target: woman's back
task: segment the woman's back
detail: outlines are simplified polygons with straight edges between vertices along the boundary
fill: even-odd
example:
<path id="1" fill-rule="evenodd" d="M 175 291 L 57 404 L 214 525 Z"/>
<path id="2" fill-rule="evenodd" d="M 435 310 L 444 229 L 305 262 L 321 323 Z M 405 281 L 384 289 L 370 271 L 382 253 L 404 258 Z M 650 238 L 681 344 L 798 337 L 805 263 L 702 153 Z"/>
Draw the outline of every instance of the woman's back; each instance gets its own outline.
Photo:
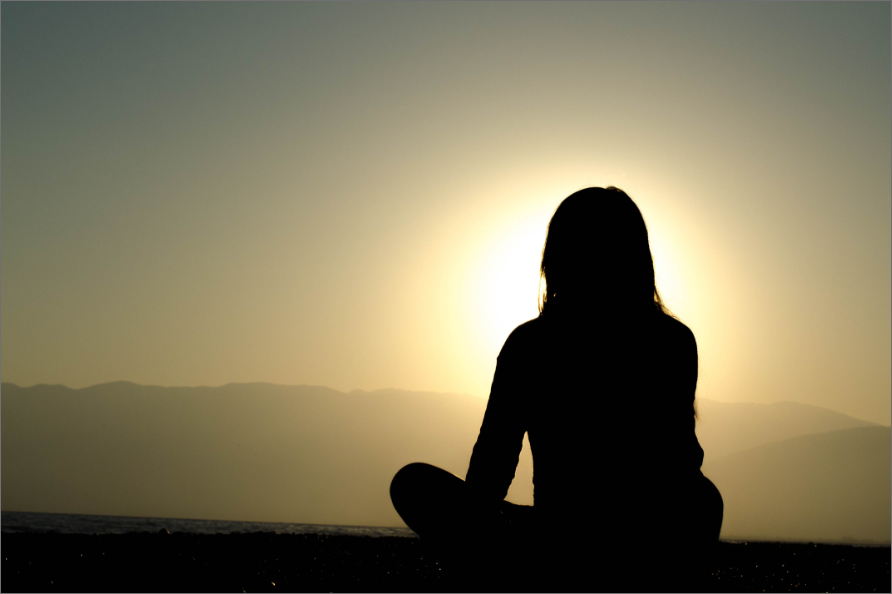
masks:
<path id="1" fill-rule="evenodd" d="M 703 454 L 694 434 L 694 395 L 698 373 L 695 338 L 683 323 L 661 313 L 617 319 L 605 316 L 584 321 L 581 316 L 555 314 L 529 321 L 512 332 L 499 357 L 490 401 L 468 472 L 468 482 L 503 498 L 513 476 L 523 432 L 528 432 L 533 456 L 536 507 L 557 521 L 563 510 L 573 509 L 576 518 L 580 501 L 614 506 L 628 503 L 632 494 L 640 494 L 645 486 L 698 477 Z M 615 486 L 603 489 L 606 480 Z"/>

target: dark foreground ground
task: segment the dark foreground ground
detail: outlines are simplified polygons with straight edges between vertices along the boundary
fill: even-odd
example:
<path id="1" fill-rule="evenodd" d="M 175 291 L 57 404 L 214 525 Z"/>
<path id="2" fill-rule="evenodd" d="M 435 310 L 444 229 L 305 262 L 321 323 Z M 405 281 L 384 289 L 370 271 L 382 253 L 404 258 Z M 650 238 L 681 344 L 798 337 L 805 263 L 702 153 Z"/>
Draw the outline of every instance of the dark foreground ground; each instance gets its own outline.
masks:
<path id="1" fill-rule="evenodd" d="M 2 571 L 0 583 L 3 592 L 56 591 L 222 591 L 480 591 L 480 584 L 469 583 L 419 539 L 394 537 L 377 538 L 346 536 L 253 534 L 209 535 L 181 534 L 76 535 L 60 534 L 6 534 L 2 536 Z M 705 591 L 741 592 L 861 592 L 890 592 L 890 547 L 856 547 L 835 545 L 750 542 L 744 543 L 719 543 L 713 571 L 698 588 Z M 607 569 L 593 566 L 590 581 L 576 585 L 584 591 L 614 590 L 617 583 L 605 581 Z M 571 587 L 556 580 L 542 585 L 520 580 L 495 589 L 565 590 Z M 672 546 L 667 542 L 640 552 L 640 572 L 647 574 L 649 555 L 659 555 L 660 546 Z M 637 590 L 633 576 L 615 576 L 631 590 Z"/>

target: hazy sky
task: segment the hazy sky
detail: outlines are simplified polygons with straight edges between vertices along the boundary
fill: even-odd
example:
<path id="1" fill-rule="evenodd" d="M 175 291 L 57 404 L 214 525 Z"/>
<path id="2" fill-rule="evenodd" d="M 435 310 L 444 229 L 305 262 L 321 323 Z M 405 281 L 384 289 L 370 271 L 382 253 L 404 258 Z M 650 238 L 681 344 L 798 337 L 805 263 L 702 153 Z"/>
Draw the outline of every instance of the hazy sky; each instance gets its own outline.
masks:
<path id="1" fill-rule="evenodd" d="M 498 350 L 512 327 L 536 315 L 538 261 L 548 219 L 562 198 L 587 185 L 618 185 L 637 201 L 649 226 L 660 287 L 669 305 L 697 335 L 701 359 L 700 399 L 764 402 L 794 399 L 889 425 L 892 285 L 892 118 L 889 3 L 2 3 L 2 215 L 0 219 L 1 379 L 23 385 L 58 383 L 78 387 L 120 379 L 167 386 L 257 381 L 368 390 L 387 387 L 487 395 Z"/>

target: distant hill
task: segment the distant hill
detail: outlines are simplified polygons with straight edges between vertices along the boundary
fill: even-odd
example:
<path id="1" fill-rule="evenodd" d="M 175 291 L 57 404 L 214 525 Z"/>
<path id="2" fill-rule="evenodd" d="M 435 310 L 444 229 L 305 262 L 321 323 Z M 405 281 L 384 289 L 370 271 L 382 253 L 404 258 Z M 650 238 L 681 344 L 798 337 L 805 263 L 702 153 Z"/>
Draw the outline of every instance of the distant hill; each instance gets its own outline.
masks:
<path id="1" fill-rule="evenodd" d="M 2 505 L 3 510 L 389 526 L 403 525 L 389 503 L 389 480 L 403 464 L 425 460 L 464 477 L 486 404 L 473 396 L 388 390 L 344 393 L 324 387 L 233 384 L 220 387 L 164 388 L 117 382 L 75 390 L 60 386 L 41 385 L 25 388 L 5 383 L 0 386 Z M 700 402 L 701 421 L 697 430 L 708 459 L 717 452 L 731 452 L 798 435 L 869 424 L 825 409 L 790 403 L 775 405 L 736 404 Z M 516 503 L 532 504 L 532 463 L 527 443 L 508 497 Z M 728 485 L 722 489 L 728 503 L 736 501 L 734 491 L 742 489 L 718 465 L 714 468 Z M 869 530 L 854 527 L 839 537 L 873 538 Z"/>
<path id="2" fill-rule="evenodd" d="M 161 388 L 118 382 L 78 390 L 46 385 L 23 388 L 4 383 L 0 389 L 2 454 L 2 509 L 6 510 L 363 525 L 403 525 L 389 502 L 389 480 L 404 463 L 425 460 L 464 476 L 486 403 L 471 396 L 384 391 L 377 393 L 342 393 L 325 387 L 233 384 L 215 388 Z"/>
<path id="3" fill-rule="evenodd" d="M 699 418 L 697 425 L 697 435 L 703 449 L 705 461 L 716 459 L 737 451 L 742 451 L 764 444 L 809 434 L 834 431 L 859 427 L 878 426 L 874 423 L 858 419 L 824 408 L 792 402 L 783 402 L 771 404 L 734 403 L 697 399 Z"/>
<path id="4" fill-rule="evenodd" d="M 735 453 L 705 464 L 702 470 L 716 485 L 724 496 L 725 512 L 722 534 L 724 538 L 749 538 L 767 540 L 840 541 L 844 540 L 889 542 L 892 525 L 890 510 L 892 475 L 892 430 L 888 427 L 864 427 L 803 436 Z"/>

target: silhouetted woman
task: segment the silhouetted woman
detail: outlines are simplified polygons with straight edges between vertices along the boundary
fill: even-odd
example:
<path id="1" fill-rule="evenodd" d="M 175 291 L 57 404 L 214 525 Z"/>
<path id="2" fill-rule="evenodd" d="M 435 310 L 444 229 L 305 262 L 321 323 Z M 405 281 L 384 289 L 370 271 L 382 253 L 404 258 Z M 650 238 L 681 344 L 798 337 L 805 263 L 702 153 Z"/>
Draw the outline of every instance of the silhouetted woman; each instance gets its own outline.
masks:
<path id="1" fill-rule="evenodd" d="M 638 207 L 622 190 L 612 187 L 582 189 L 561 202 L 550 222 L 541 264 L 546 289 L 540 300 L 540 316 L 513 330 L 500 352 L 488 404 L 465 480 L 427 464 L 410 464 L 395 475 L 390 489 L 393 505 L 410 528 L 492 579 L 489 588 L 506 589 L 502 578 L 545 579 L 545 583 L 521 581 L 533 589 L 669 589 L 685 585 L 673 580 L 702 570 L 711 545 L 717 543 L 722 519 L 722 497 L 700 471 L 703 453 L 695 434 L 695 393 L 698 371 L 697 347 L 691 330 L 667 312 L 657 291 L 646 226 Z M 529 437 L 534 466 L 534 507 L 518 506 L 504 501 L 515 472 L 525 432 Z"/>

